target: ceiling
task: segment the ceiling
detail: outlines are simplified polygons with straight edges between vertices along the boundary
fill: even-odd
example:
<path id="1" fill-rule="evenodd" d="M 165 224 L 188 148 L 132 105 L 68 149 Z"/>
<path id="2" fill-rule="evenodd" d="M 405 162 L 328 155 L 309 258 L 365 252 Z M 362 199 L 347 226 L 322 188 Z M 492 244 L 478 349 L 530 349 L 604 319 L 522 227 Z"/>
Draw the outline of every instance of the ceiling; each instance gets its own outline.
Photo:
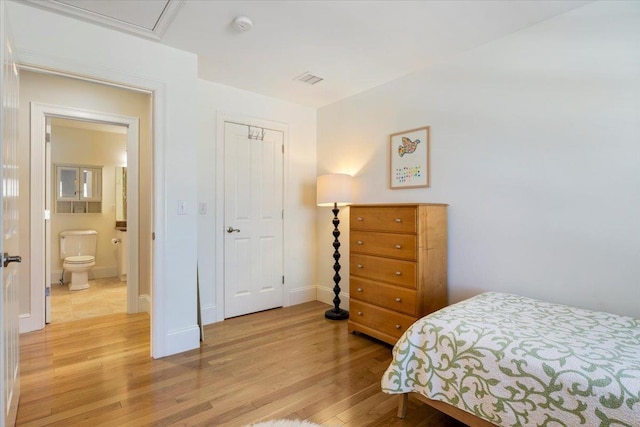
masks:
<path id="1" fill-rule="evenodd" d="M 327 0 L 305 1 L 119 0 L 25 0 L 30 4 L 155 40 L 160 43 L 197 54 L 200 78 L 308 106 L 321 107 L 433 65 L 437 62 L 584 5 L 590 1 L 503 1 L 369 1 Z M 247 16 L 254 22 L 251 31 L 239 32 L 233 28 L 232 21 L 239 16 Z M 313 85 L 295 79 L 305 72 L 324 79 Z"/>
<path id="2" fill-rule="evenodd" d="M 128 129 L 126 126 L 95 122 L 90 121 L 60 118 L 55 118 L 51 118 L 51 126 L 57 126 L 66 128 L 79 129 L 98 132 L 113 133 L 126 135 Z"/>

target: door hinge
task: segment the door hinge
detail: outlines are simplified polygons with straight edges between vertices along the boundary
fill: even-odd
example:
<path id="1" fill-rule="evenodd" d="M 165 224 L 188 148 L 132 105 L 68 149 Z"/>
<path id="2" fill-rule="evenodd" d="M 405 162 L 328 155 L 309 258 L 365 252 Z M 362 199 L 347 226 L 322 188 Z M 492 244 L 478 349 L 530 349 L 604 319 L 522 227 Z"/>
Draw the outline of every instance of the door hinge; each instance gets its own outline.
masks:
<path id="1" fill-rule="evenodd" d="M 282 147 L 282 154 L 284 154 L 285 150 L 284 145 L 280 146 Z"/>
<path id="2" fill-rule="evenodd" d="M 284 286 L 285 281 L 284 274 L 282 277 L 282 283 Z"/>
<path id="3" fill-rule="evenodd" d="M 284 219 L 284 210 L 282 210 L 281 213 L 281 219 Z"/>
<path id="4" fill-rule="evenodd" d="M 51 217 L 50 210 L 46 209 L 45 211 L 44 209 L 44 220 L 50 220 Z"/>
<path id="5" fill-rule="evenodd" d="M 155 239 L 156 235 L 155 237 L 155 232 L 152 232 L 151 234 L 152 240 L 156 240 Z"/>

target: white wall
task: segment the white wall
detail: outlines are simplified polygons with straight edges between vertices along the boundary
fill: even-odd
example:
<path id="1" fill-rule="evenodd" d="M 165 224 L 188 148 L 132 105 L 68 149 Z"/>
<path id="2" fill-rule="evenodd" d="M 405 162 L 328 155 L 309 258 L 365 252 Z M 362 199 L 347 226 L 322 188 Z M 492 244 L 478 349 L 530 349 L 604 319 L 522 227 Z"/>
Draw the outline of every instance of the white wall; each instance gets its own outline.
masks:
<path id="1" fill-rule="evenodd" d="M 318 173 L 347 172 L 356 174 L 356 203 L 439 202 L 449 203 L 449 287 L 451 303 L 484 291 L 505 291 L 568 304 L 640 317 L 640 45 L 640 2 L 602 2 L 589 5 L 455 57 L 449 61 L 318 110 Z M 431 189 L 388 190 L 388 134 L 426 125 L 431 126 Z M 329 214 L 319 209 L 318 242 L 319 285 L 325 290 L 332 286 L 330 250 Z M 348 264 L 343 262 L 343 289 L 348 289 Z M 348 247 L 345 237 L 342 248 L 346 254 Z"/>
<path id="2" fill-rule="evenodd" d="M 7 5 L 8 16 L 13 30 L 18 60 L 23 63 L 148 89 L 154 92 L 154 206 L 154 282 L 152 292 L 152 355 L 159 357 L 197 347 L 200 343 L 196 312 L 196 277 L 197 231 L 196 207 L 197 191 L 197 115 L 196 104 L 197 60 L 195 55 L 132 36 L 10 1 Z M 186 201 L 188 215 L 177 216 L 178 200 Z"/>
<path id="3" fill-rule="evenodd" d="M 316 110 L 294 104 L 203 80 L 198 80 L 198 99 L 200 143 L 198 151 L 198 201 L 207 204 L 207 215 L 199 215 L 198 228 L 199 237 L 198 244 L 199 274 L 204 324 L 222 320 L 221 301 L 216 297 L 222 294 L 221 271 L 216 271 L 216 263 L 221 267 L 222 257 L 221 248 L 216 248 L 216 242 L 224 237 L 216 231 L 215 213 L 222 207 L 223 194 L 216 192 L 216 153 L 221 142 L 217 140 L 217 115 L 264 120 L 282 124 L 288 127 L 285 156 L 285 225 L 284 229 L 285 257 L 285 305 L 291 305 L 316 299 L 315 243 Z"/>

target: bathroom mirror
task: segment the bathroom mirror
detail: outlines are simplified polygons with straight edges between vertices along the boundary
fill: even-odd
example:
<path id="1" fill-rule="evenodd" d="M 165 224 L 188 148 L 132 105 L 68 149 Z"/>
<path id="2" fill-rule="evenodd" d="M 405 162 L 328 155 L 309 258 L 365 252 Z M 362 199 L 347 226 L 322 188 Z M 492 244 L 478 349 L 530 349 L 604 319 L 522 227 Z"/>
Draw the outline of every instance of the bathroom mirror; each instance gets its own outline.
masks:
<path id="1" fill-rule="evenodd" d="M 98 168 L 88 168 L 84 167 L 80 168 L 81 180 L 81 200 L 86 200 L 90 201 L 101 200 L 101 170 Z"/>
<path id="2" fill-rule="evenodd" d="M 86 201 L 100 201 L 102 196 L 102 185 L 101 181 L 102 173 L 102 168 L 98 167 L 72 166 L 56 166 L 57 176 L 57 200 L 67 200 L 71 201 L 75 200 Z"/>
<path id="3" fill-rule="evenodd" d="M 127 205 L 127 167 L 115 167 L 115 177 L 116 181 L 115 185 L 116 201 L 116 221 L 126 221 Z"/>
<path id="4" fill-rule="evenodd" d="M 58 180 L 58 191 L 57 200 L 77 200 L 78 169 L 73 167 L 64 167 L 60 166 L 57 168 Z"/>

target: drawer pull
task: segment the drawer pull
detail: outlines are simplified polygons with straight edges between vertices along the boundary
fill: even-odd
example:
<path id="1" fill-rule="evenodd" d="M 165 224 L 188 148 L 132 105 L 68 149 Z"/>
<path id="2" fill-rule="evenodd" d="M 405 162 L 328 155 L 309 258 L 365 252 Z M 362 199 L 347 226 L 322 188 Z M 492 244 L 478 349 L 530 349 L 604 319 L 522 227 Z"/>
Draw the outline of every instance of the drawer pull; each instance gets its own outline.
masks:
<path id="1" fill-rule="evenodd" d="M 357 221 L 362 222 L 363 221 L 363 217 L 359 217 L 361 216 L 357 217 Z"/>
<path id="2" fill-rule="evenodd" d="M 357 242 L 358 245 L 363 245 L 363 241 L 359 240 Z"/>
<path id="3" fill-rule="evenodd" d="M 402 300 L 400 297 L 396 297 L 398 298 L 395 298 L 395 301 L 399 303 L 403 301 Z"/>
<path id="4" fill-rule="evenodd" d="M 400 330 L 402 328 L 400 324 L 397 324 L 395 325 L 396 329 Z"/>
<path id="5" fill-rule="evenodd" d="M 396 271 L 395 274 L 397 276 L 401 276 L 402 274 L 402 272 L 400 271 Z"/>
<path id="6" fill-rule="evenodd" d="M 395 218 L 395 222 L 398 223 L 402 223 L 402 218 Z"/>
<path id="7" fill-rule="evenodd" d="M 359 269 L 363 269 L 364 266 L 361 264 L 357 264 L 357 268 Z"/>
<path id="8" fill-rule="evenodd" d="M 395 248 L 397 249 L 401 249 L 402 247 L 402 245 L 400 244 L 395 244 Z"/>
<path id="9" fill-rule="evenodd" d="M 363 313 L 362 311 L 358 311 L 357 313 L 360 317 L 361 315 L 362 317 Z"/>
<path id="10" fill-rule="evenodd" d="M 362 288 L 357 288 L 357 292 L 361 292 L 359 293 L 363 292 L 363 289 Z"/>

